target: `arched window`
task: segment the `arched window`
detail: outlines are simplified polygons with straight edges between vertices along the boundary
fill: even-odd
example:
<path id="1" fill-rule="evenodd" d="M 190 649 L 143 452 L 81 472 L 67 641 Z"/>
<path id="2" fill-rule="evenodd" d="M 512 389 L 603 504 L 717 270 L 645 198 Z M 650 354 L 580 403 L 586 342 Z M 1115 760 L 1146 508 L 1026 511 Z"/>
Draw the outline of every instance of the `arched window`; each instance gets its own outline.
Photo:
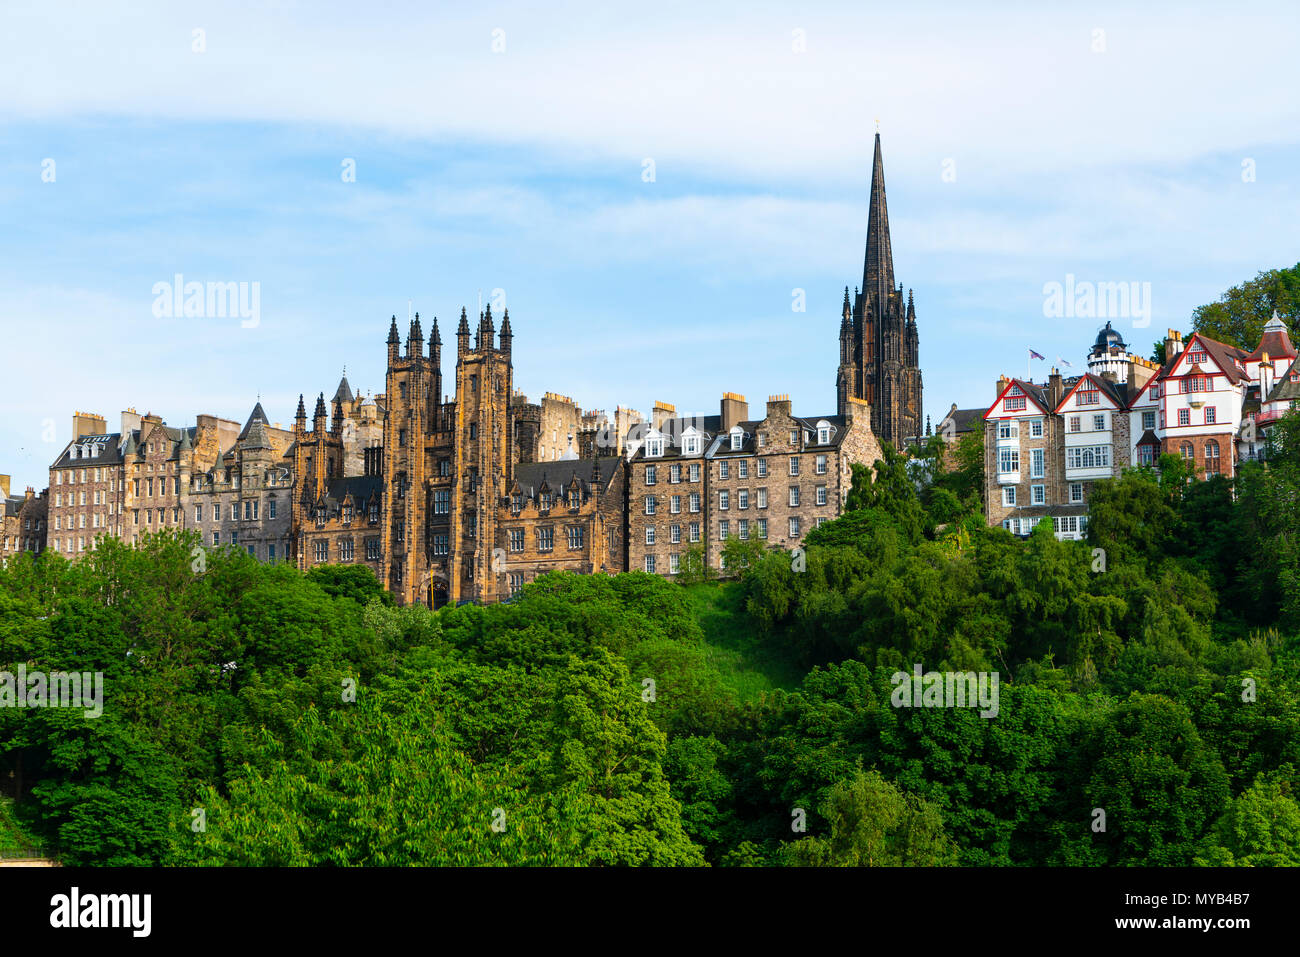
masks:
<path id="1" fill-rule="evenodd" d="M 1205 447 L 1206 470 L 1207 474 L 1217 474 L 1220 470 L 1220 447 L 1216 440 L 1208 440 Z"/>
<path id="2" fill-rule="evenodd" d="M 1194 456 L 1194 452 L 1192 444 L 1189 442 L 1183 442 L 1180 448 L 1180 451 L 1183 458 L 1189 462 L 1193 460 Z"/>

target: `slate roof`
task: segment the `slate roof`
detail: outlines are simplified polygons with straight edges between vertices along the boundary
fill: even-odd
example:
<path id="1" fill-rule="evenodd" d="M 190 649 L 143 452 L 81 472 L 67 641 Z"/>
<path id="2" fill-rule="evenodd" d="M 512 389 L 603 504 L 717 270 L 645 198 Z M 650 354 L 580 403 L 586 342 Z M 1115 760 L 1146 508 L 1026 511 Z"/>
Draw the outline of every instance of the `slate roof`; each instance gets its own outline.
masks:
<path id="1" fill-rule="evenodd" d="M 328 479 L 325 484 L 325 502 L 330 505 L 340 505 L 349 494 L 354 503 L 363 503 L 368 501 L 372 494 L 378 499 L 382 497 L 382 477 L 374 475 Z"/>
<path id="2" fill-rule="evenodd" d="M 583 459 L 525 463 L 516 464 L 514 471 L 514 479 L 525 499 L 536 498 L 544 482 L 553 493 L 568 488 L 572 481 L 576 477 L 584 494 L 590 492 L 594 466 L 599 463 L 602 484 L 607 486 L 620 464 L 621 458 L 617 455 Z"/>
<path id="3" fill-rule="evenodd" d="M 949 421 L 953 422 L 953 432 L 957 435 L 975 431 L 982 431 L 984 417 L 987 410 L 983 407 L 971 409 L 952 409 L 940 422 L 936 431 L 944 431 L 944 423 Z"/>

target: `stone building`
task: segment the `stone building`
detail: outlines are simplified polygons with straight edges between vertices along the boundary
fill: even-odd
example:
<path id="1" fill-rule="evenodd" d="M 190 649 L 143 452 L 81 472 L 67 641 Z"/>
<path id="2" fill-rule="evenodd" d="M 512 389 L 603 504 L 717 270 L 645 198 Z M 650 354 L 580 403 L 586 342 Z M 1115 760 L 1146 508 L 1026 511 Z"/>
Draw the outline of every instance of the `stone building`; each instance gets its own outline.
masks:
<path id="1" fill-rule="evenodd" d="M 769 396 L 764 419 L 750 420 L 745 397 L 725 392 L 717 416 L 670 418 L 672 407 L 660 402 L 648 428 L 633 431 L 634 446 L 628 458 L 628 569 L 676 575 L 688 548 L 702 546 L 709 566 L 724 571 L 722 552 L 729 538 L 754 539 L 787 551 L 800 543 L 809 530 L 841 514 L 851 486 L 853 463 L 871 466 L 881 457 L 881 448 L 870 428 L 871 409 L 864 401 L 849 398 L 847 415 L 795 417 L 788 395 Z"/>
<path id="2" fill-rule="evenodd" d="M 24 496 L 14 496 L 10 494 L 11 479 L 9 475 L 0 475 L 0 564 L 22 551 L 38 554 L 46 548 L 46 525 L 48 509 L 48 488 L 37 495 L 32 487 L 28 485 Z"/>
<path id="3" fill-rule="evenodd" d="M 507 497 L 498 504 L 502 513 L 494 570 L 504 572 L 507 595 L 517 594 L 523 585 L 550 571 L 563 570 L 585 573 L 616 573 L 625 570 L 623 527 L 626 464 L 620 456 L 608 456 L 601 458 L 515 464 Z"/>
<path id="4" fill-rule="evenodd" d="M 382 579 L 384 569 L 383 520 L 384 425 L 380 398 L 364 398 L 354 395 L 345 375 L 334 393 L 328 425 L 324 394 L 318 396 L 309 430 L 307 426 L 305 404 L 300 394 L 292 438 L 286 457 L 292 464 L 291 514 L 287 531 L 296 565 L 303 570 L 319 564 L 366 564 Z"/>
<path id="5" fill-rule="evenodd" d="M 919 363 L 919 340 L 915 310 L 910 290 L 904 300 L 902 284 L 895 286 L 880 140 L 878 132 L 875 140 L 863 282 L 851 300 L 846 286 L 839 334 L 840 360 L 837 375 L 837 411 L 840 416 L 848 415 L 849 398 L 864 400 L 870 406 L 872 431 L 880 440 L 900 449 L 922 438 L 922 379 Z"/>
<path id="6" fill-rule="evenodd" d="M 196 430 L 202 438 L 197 444 L 186 434 L 179 447 L 183 475 L 188 474 L 189 482 L 183 482 L 183 512 L 186 526 L 197 531 L 206 547 L 237 547 L 262 561 L 280 561 L 291 557 L 291 527 L 294 481 L 293 460 L 289 453 L 294 433 L 271 426 L 259 401 L 242 429 L 215 460 L 206 460 L 202 452 L 221 445 L 220 439 L 229 434 L 225 421 L 202 415 Z M 215 444 L 209 441 L 212 432 L 218 434 Z"/>

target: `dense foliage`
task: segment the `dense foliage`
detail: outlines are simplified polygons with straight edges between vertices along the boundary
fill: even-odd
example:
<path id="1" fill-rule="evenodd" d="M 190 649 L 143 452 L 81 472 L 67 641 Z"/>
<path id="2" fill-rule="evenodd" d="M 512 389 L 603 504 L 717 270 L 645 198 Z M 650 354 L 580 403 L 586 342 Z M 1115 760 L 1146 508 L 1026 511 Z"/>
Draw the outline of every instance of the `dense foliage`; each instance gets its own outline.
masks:
<path id="1" fill-rule="evenodd" d="M 1236 482 L 1191 480 L 1174 458 L 1095 487 L 1087 542 L 1058 542 L 1044 525 L 1025 541 L 985 525 L 980 514 L 979 437 L 947 450 L 936 441 L 909 460 L 888 450 L 875 470 L 859 469 L 845 516 L 812 532 L 796 555 L 738 542 L 727 549 L 728 580 L 712 580 L 696 562 L 686 584 L 639 573 L 611 576 L 548 575 L 508 605 L 397 609 L 364 567 L 295 570 L 215 548 L 195 563 L 197 539 L 183 534 L 150 536 L 134 549 L 108 539 L 76 565 L 53 553 L 15 558 L 0 573 L 0 670 L 103 672 L 103 715 L 62 708 L 0 708 L 0 778 L 24 832 L 71 864 L 947 865 L 1300 864 L 1300 543 L 1300 427 L 1292 416 L 1279 430 L 1268 468 L 1248 464 Z M 920 669 L 998 674 L 999 707 L 899 707 L 895 674 Z"/>

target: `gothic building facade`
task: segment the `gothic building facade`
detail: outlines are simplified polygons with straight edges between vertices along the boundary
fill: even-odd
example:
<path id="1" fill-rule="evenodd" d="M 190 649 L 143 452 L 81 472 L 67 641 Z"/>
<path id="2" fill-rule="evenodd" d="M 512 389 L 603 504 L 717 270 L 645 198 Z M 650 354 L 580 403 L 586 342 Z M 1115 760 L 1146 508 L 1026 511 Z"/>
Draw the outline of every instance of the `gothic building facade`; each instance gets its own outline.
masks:
<path id="1" fill-rule="evenodd" d="M 916 315 L 910 289 L 905 300 L 902 285 L 895 285 L 880 140 L 877 132 L 875 142 L 865 258 L 862 285 L 851 298 L 847 286 L 845 290 L 839 339 L 840 357 L 837 379 L 837 411 L 842 416 L 848 413 L 850 399 L 861 399 L 871 406 L 871 427 L 877 438 L 901 448 L 922 436 L 922 383 Z"/>

